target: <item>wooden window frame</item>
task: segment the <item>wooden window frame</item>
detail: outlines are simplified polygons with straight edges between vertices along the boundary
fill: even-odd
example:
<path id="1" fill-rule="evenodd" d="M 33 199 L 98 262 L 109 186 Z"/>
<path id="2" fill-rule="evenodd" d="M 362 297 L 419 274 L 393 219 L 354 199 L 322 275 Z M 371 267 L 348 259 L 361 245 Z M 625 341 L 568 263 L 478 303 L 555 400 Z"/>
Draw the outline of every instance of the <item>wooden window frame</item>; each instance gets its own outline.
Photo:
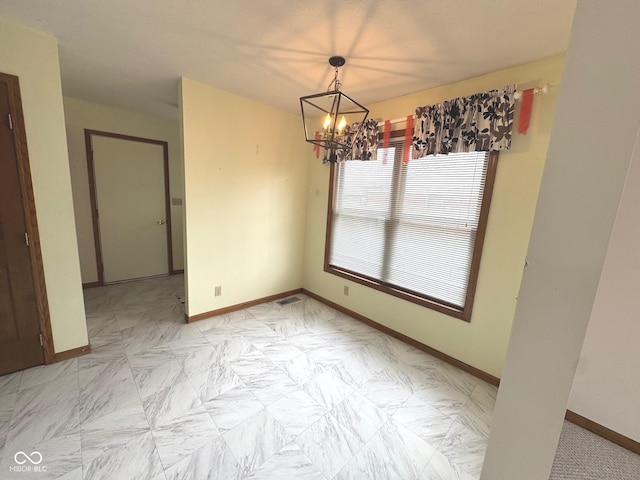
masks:
<path id="1" fill-rule="evenodd" d="M 385 293 L 467 322 L 471 321 L 472 313 L 480 267 L 484 240 L 486 232 L 498 161 L 499 153 L 495 151 L 489 153 L 486 175 L 477 230 L 465 298 L 464 307 L 453 305 L 432 297 L 425 295 L 361 274 L 342 268 L 330 264 L 331 239 L 334 201 L 336 190 L 337 173 L 336 164 L 331 164 L 330 171 L 330 181 L 325 242 L 324 271 Z M 399 170 L 394 164 L 392 190 L 397 188 L 397 177 Z M 404 137 L 404 130 L 392 132 L 392 137 Z"/>

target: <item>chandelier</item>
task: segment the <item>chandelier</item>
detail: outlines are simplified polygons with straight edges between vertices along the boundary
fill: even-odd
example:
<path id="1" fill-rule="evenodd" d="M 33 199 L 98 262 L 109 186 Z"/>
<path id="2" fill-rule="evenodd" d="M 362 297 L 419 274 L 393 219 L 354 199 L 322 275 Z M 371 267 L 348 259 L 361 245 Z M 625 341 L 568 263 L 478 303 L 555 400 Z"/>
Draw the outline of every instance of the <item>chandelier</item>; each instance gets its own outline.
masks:
<path id="1" fill-rule="evenodd" d="M 318 93 L 301 97 L 300 102 L 306 141 L 324 148 L 329 153 L 328 158 L 330 162 L 335 163 L 337 159 L 336 150 L 350 150 L 353 142 L 368 116 L 369 110 L 340 91 L 341 83 L 338 77 L 338 69 L 346 63 L 345 58 L 340 56 L 331 56 L 328 63 L 335 69 L 335 75 L 328 87 L 326 92 Z"/>

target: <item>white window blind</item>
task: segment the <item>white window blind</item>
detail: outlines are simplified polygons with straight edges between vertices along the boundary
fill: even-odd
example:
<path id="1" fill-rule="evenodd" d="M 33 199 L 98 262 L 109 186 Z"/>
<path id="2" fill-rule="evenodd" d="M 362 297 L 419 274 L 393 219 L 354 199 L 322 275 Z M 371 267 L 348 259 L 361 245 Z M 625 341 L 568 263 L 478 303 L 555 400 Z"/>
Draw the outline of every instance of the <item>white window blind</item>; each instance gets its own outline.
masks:
<path id="1" fill-rule="evenodd" d="M 406 164 L 402 163 L 402 143 L 394 143 L 387 149 L 379 148 L 376 161 L 363 162 L 353 161 L 337 164 L 335 178 L 330 247 L 328 258 L 329 265 L 438 302 L 464 309 L 482 205 L 489 155 L 485 152 L 456 153 L 412 159 Z"/>

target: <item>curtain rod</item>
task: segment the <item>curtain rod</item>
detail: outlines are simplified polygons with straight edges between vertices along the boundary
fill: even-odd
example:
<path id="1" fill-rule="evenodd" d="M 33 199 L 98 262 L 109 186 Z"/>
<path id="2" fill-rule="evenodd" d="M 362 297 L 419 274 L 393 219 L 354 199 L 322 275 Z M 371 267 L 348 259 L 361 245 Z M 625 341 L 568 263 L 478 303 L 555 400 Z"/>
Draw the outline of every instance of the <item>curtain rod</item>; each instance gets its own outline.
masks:
<path id="1" fill-rule="evenodd" d="M 557 85 L 553 85 L 545 84 L 540 87 L 537 87 L 533 88 L 533 94 L 537 94 L 541 93 L 546 94 L 548 93 L 550 88 L 555 86 Z M 517 100 L 521 99 L 522 95 L 522 90 L 516 90 L 514 93 L 514 99 Z"/>
<path id="2" fill-rule="evenodd" d="M 390 123 L 393 124 L 401 123 L 406 121 L 406 117 L 402 117 L 404 118 L 398 118 L 390 120 Z M 378 126 L 384 126 L 385 122 L 385 120 L 383 120 L 378 122 Z"/>
<path id="3" fill-rule="evenodd" d="M 537 94 L 541 93 L 546 94 L 548 93 L 550 88 L 556 86 L 554 85 L 545 84 L 540 87 L 535 87 L 532 93 Z M 403 118 L 398 118 L 390 120 L 390 122 L 393 126 L 393 124 L 401 123 L 406 121 L 406 117 L 401 117 Z M 514 100 L 520 100 L 522 96 L 522 91 L 517 89 L 514 93 Z M 384 126 L 386 120 L 382 120 L 378 122 L 378 126 Z"/>

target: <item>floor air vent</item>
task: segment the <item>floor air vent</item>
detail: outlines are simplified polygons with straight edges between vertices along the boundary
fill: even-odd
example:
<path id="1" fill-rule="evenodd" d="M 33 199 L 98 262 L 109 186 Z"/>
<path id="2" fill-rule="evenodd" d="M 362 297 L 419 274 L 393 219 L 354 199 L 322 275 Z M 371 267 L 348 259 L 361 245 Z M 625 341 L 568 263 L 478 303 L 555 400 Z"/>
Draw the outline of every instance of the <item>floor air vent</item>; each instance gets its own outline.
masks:
<path id="1" fill-rule="evenodd" d="M 292 303 L 300 301 L 300 298 L 293 296 L 294 297 L 289 297 L 275 302 L 277 303 L 277 304 L 281 306 L 287 305 Z"/>

